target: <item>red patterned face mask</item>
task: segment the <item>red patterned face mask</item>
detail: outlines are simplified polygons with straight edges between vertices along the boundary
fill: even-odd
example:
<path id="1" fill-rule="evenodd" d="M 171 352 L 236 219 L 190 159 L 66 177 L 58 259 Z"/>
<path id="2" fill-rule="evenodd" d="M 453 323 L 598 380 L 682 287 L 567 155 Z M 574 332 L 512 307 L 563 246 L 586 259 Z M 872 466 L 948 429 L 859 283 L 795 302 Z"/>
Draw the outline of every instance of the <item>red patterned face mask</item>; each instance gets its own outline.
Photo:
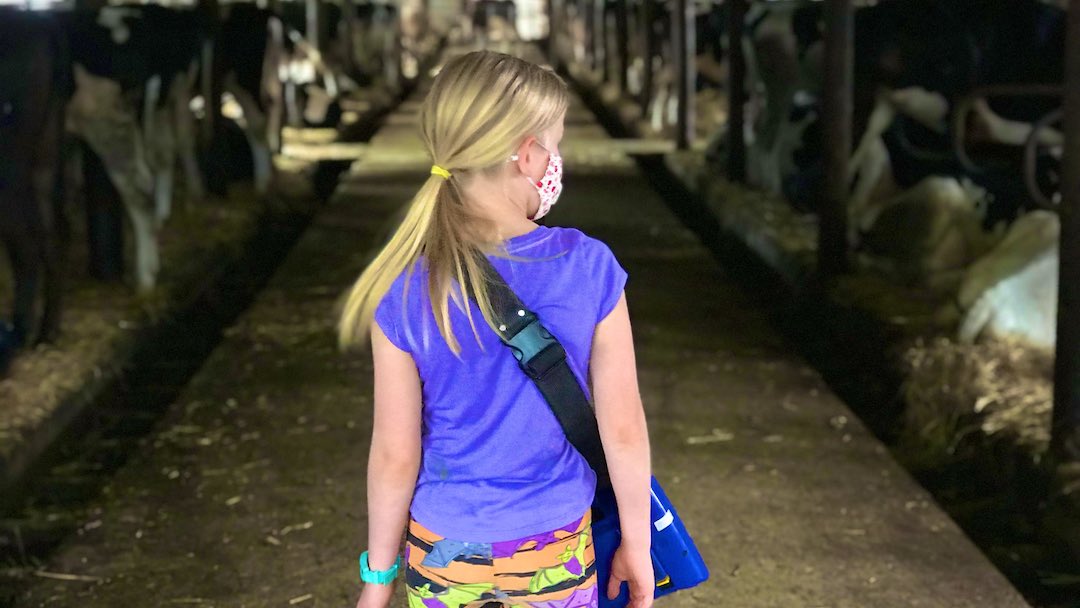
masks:
<path id="1" fill-rule="evenodd" d="M 550 209 L 556 202 L 562 192 L 562 156 L 549 152 L 549 158 L 545 175 L 537 182 L 532 182 L 531 178 L 526 177 L 536 188 L 539 194 L 540 202 L 537 212 L 530 220 L 538 220 L 548 213 Z M 537 142 L 538 145 L 546 150 L 548 149 Z"/>

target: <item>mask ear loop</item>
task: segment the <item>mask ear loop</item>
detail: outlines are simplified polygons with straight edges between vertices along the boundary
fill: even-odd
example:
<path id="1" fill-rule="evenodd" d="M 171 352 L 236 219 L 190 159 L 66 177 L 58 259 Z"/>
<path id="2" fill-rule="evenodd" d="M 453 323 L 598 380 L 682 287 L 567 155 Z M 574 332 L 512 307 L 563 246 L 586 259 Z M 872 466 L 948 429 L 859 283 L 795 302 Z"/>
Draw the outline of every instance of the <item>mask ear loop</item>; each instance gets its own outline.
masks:
<path id="1" fill-rule="evenodd" d="M 509 157 L 508 162 L 515 162 L 519 160 L 519 155 L 515 153 L 516 154 L 513 154 Z M 531 178 L 527 175 L 523 174 L 522 177 L 523 177 L 529 181 L 530 183 L 534 183 Z"/>
<path id="2" fill-rule="evenodd" d="M 515 162 L 519 160 L 519 155 L 515 153 L 509 157 L 508 162 Z M 551 156 L 557 156 L 552 153 L 545 147 L 537 141 L 533 143 L 535 143 L 545 150 Z M 538 187 L 540 185 L 534 182 L 528 175 L 522 175 L 531 183 Z"/>
<path id="3" fill-rule="evenodd" d="M 514 162 L 518 161 L 520 157 L 518 154 L 514 153 L 509 157 L 507 162 Z M 529 176 L 523 174 L 522 177 L 531 183 L 533 182 Z M 506 196 L 505 191 L 504 192 L 504 196 Z M 505 185 L 504 188 L 505 190 Z"/>

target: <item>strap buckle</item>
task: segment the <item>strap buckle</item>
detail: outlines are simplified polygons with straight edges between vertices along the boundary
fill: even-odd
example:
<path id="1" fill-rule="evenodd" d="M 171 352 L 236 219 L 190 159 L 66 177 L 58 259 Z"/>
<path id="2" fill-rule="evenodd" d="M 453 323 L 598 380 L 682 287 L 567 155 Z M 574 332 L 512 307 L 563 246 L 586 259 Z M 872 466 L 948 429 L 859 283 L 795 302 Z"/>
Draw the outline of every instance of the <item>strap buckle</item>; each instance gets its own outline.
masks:
<path id="1" fill-rule="evenodd" d="M 514 336 L 503 339 L 517 360 L 520 368 L 533 380 L 541 378 L 557 365 L 565 361 L 566 355 L 564 349 L 557 339 L 552 336 L 533 313 L 527 311 L 526 316 L 527 322 Z"/>

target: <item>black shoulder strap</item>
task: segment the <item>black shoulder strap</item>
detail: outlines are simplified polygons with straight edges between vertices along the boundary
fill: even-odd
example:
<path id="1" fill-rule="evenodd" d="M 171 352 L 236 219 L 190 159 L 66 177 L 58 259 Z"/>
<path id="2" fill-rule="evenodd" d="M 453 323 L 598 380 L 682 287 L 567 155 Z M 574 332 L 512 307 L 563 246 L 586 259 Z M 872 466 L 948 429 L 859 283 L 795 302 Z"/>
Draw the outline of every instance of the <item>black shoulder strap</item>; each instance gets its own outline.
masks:
<path id="1" fill-rule="evenodd" d="M 597 474 L 599 487 L 610 485 L 607 467 L 594 411 L 566 359 L 566 354 L 560 342 L 541 323 L 537 316 L 524 305 L 485 256 L 477 255 L 478 261 L 485 273 L 485 284 L 497 321 L 499 338 L 511 351 L 521 368 L 534 382 L 554 413 L 569 441 L 583 456 Z M 471 285 L 466 287 L 470 298 L 475 299 Z"/>

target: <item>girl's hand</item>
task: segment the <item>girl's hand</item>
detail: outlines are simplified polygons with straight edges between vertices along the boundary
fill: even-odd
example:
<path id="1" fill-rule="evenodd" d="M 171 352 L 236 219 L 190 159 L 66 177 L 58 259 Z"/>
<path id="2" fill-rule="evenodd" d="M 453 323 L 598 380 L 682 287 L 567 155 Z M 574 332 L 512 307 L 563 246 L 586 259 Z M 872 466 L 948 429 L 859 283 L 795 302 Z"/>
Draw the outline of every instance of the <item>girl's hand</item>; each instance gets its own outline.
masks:
<path id="1" fill-rule="evenodd" d="M 651 608 L 654 598 L 655 580 L 649 548 L 633 548 L 623 544 L 618 547 L 613 557 L 607 592 L 608 599 L 613 599 L 618 596 L 622 582 L 627 581 L 629 588 L 630 602 L 627 608 Z"/>
<path id="2" fill-rule="evenodd" d="M 365 584 L 355 608 L 388 608 L 394 589 L 394 585 Z"/>

